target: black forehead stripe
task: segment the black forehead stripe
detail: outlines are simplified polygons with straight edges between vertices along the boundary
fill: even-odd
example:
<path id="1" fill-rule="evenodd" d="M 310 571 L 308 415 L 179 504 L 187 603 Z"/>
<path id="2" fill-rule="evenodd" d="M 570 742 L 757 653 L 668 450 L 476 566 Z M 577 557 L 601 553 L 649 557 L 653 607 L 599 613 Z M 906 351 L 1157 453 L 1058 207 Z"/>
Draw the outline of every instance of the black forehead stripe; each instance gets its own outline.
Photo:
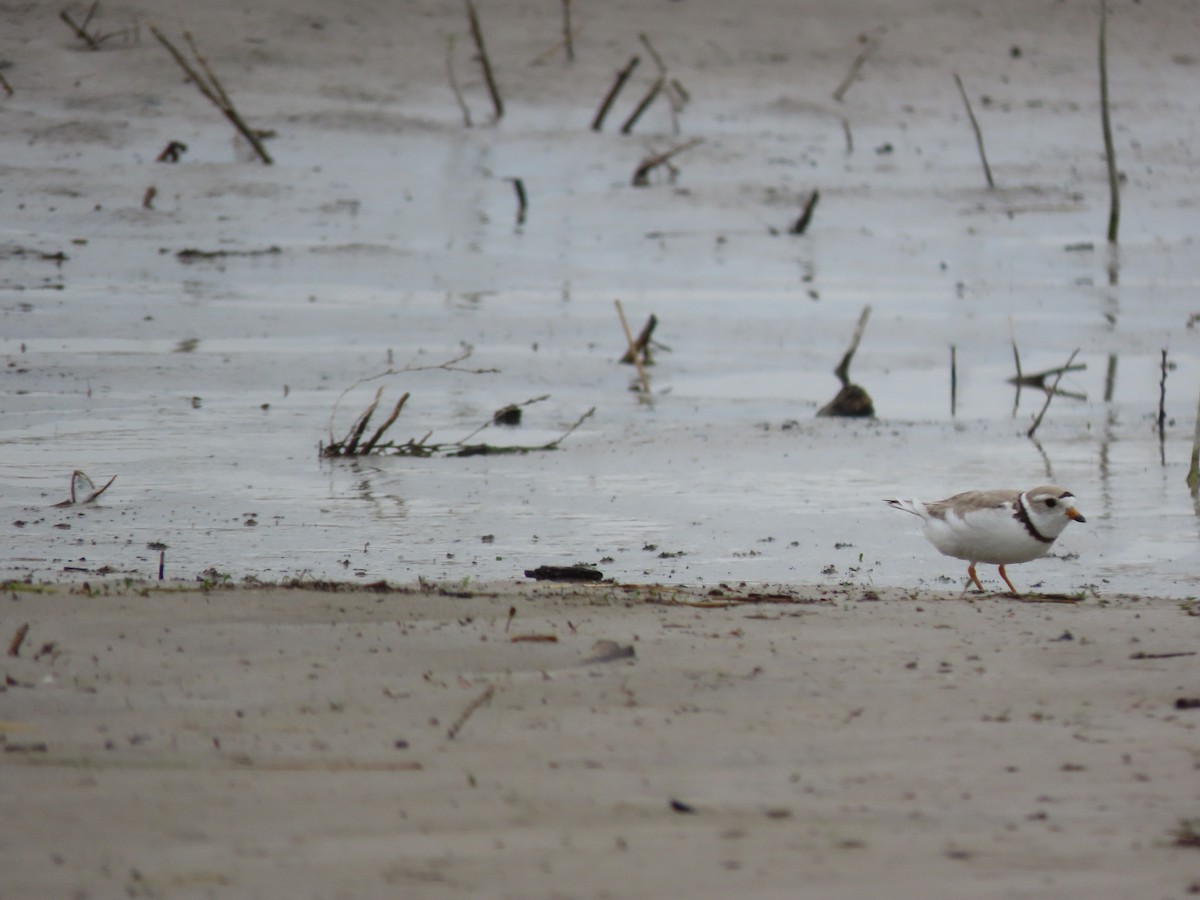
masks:
<path id="1" fill-rule="evenodd" d="M 1058 499 L 1063 499 L 1069 497 L 1073 497 L 1070 491 L 1065 491 L 1061 494 L 1060 494 Z"/>

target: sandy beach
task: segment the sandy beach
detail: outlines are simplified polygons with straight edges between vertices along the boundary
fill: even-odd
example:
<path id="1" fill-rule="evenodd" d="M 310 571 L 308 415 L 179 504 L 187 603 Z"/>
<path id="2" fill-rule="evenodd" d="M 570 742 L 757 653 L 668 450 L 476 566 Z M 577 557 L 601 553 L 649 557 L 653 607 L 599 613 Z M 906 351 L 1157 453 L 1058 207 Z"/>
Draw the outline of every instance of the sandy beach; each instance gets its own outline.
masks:
<path id="1" fill-rule="evenodd" d="M 129 588 L 5 590 L 2 621 L 30 626 L 18 649 L 4 660 L 2 758 L 7 810 L 0 829 L 0 895 L 6 897 L 527 897 L 744 896 L 869 897 L 1183 897 L 1200 889 L 1200 857 L 1195 846 L 1197 741 L 1196 605 L 1128 596 L 1080 600 L 810 588 L 688 590 L 638 585 L 549 586 L 514 582 L 363 590 Z"/>

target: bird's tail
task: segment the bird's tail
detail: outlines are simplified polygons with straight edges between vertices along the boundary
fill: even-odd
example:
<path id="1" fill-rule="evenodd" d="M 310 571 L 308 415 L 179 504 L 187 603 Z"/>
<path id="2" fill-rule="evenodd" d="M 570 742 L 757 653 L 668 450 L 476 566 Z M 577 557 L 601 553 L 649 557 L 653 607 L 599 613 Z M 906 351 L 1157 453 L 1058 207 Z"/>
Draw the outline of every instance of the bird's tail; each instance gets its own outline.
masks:
<path id="1" fill-rule="evenodd" d="M 921 515 L 914 506 L 913 501 L 909 500 L 895 499 L 885 499 L 883 502 L 894 508 L 899 509 L 914 515 Z"/>

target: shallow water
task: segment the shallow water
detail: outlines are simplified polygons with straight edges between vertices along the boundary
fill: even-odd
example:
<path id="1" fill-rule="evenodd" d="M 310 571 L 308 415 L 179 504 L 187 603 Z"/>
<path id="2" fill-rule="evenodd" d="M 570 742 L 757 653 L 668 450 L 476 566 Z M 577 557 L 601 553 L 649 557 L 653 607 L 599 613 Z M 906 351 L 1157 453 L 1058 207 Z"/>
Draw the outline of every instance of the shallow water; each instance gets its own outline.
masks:
<path id="1" fill-rule="evenodd" d="M 1051 559 L 1013 568 L 1015 583 L 1045 589 L 1192 596 L 1200 516 L 1184 484 L 1200 373 L 1190 318 L 1200 272 L 1193 246 L 1195 160 L 1178 127 L 1196 116 L 1192 91 L 1126 95 L 1121 111 L 1127 213 L 1119 254 L 1102 242 L 1106 203 L 1093 108 L 1037 105 L 1090 91 L 1089 46 L 1052 36 L 1062 64 L 1028 84 L 988 71 L 975 77 L 1019 100 L 983 115 L 1000 189 L 983 189 L 973 146 L 944 76 L 899 53 L 888 62 L 917 95 L 853 91 L 845 106 L 799 96 L 786 78 L 748 93 L 725 73 L 688 72 L 700 95 L 677 140 L 662 117 L 647 124 L 655 139 L 585 133 L 563 99 L 520 105 L 500 127 L 460 129 L 444 103 L 414 98 L 401 122 L 386 102 L 359 103 L 357 117 L 297 76 L 289 94 L 250 95 L 260 110 L 317 98 L 315 111 L 279 120 L 275 167 L 253 165 L 191 102 L 165 106 L 116 138 L 99 128 L 139 104 L 118 86 L 89 80 L 74 104 L 53 83 L 26 97 L 27 135 L 7 137 L 10 220 L 2 235 L 0 465 L 10 523 L 0 560 L 8 577 L 93 580 L 100 570 L 153 578 L 164 550 L 166 577 L 413 579 L 450 580 L 518 577 L 536 564 L 590 562 L 621 581 L 960 584 L 965 566 L 938 556 L 883 496 L 940 497 L 963 489 L 1059 482 L 1076 492 L 1089 523 L 1067 530 Z M 386 408 L 405 390 L 413 394 L 389 436 L 459 441 L 504 405 L 536 398 L 519 429 L 489 428 L 476 438 L 498 444 L 542 445 L 596 410 L 556 451 L 470 458 L 321 460 L 317 445 L 342 435 L 381 384 Z M 878 421 L 818 421 L 813 414 L 838 388 L 832 373 L 866 304 L 874 310 L 851 373 L 874 396 Z M 1075 348 L 1086 367 L 1061 385 L 1086 399 L 1055 398 L 1034 442 L 1024 437 L 1043 395 L 1025 389 L 1014 412 L 1012 339 L 1027 372 L 1061 365 Z M 633 393 L 613 299 L 621 298 L 634 330 L 653 312 L 660 320 L 650 403 Z M 634 190 L 627 179 L 637 158 L 697 133 L 707 142 L 681 159 L 678 179 Z M 98 505 L 58 509 L 73 469 L 114 483 Z M 823 191 L 809 235 L 782 236 L 811 188 Z M 190 154 L 177 166 L 150 163 L 164 134 L 187 139 Z M 1165 444 L 1155 430 L 1162 348 L 1170 351 Z M 532 199 L 527 223 L 515 226 L 511 175 L 524 176 Z M 280 252 L 184 263 L 174 254 L 187 248 L 255 253 L 274 247 Z M 1189 83 L 1187 66 L 1164 64 L 1152 88 Z M 950 412 L 949 347 L 957 347 L 957 411 Z M 67 253 L 62 264 L 36 258 L 18 248 Z M 139 206 L 148 183 L 158 186 L 154 210 Z M 840 118 L 853 122 L 854 150 L 845 148 Z M 460 367 L 486 374 L 435 368 L 470 350 Z M 365 381 L 390 368 L 435 367 Z"/>

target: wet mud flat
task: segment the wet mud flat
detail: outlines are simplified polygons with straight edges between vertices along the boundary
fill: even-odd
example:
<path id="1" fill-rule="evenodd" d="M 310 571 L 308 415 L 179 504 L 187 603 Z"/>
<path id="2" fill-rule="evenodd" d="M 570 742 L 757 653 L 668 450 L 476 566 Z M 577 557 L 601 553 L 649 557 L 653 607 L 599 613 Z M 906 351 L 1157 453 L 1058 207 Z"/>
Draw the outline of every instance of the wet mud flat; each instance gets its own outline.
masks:
<path id="1" fill-rule="evenodd" d="M 34 581 L 115 578 L 219 579 L 505 579 L 539 564 L 594 563 L 615 579 L 712 585 L 723 580 L 904 586 L 962 577 L 878 502 L 897 493 L 932 498 L 975 487 L 1063 482 L 1079 496 L 1090 522 L 1046 560 L 1019 569 L 1026 585 L 1095 596 L 1112 591 L 1186 597 L 1193 593 L 1197 505 L 1184 486 L 1196 389 L 1191 145 L 1180 136 L 1195 116 L 1192 51 L 1178 42 L 1185 4 L 1113 11 L 1110 75 L 1126 213 L 1119 246 L 1102 240 L 1108 197 L 1098 127 L 1093 11 L 1068 5 L 968 12 L 846 4 L 812 12 L 800 43 L 779 29 L 795 11 L 766 1 L 733 23 L 712 3 L 580 12 L 575 61 L 565 61 L 559 13 L 514 1 L 479 12 L 505 105 L 497 119 L 460 10 L 344 12 L 267 5 L 221 14 L 165 4 L 96 11 L 88 32 L 113 35 L 96 51 L 56 17 L 9 10 L 5 205 L 0 469 L 8 485 L 5 566 L 10 576 Z M 490 427 L 478 440 L 539 448 L 573 430 L 553 451 L 454 458 L 321 459 L 320 447 L 344 435 L 380 387 L 383 411 L 410 394 L 388 436 L 451 445 L 477 434 L 499 408 L 532 402 L 519 428 Z M 852 370 L 875 401 L 875 421 L 830 423 L 813 417 L 839 388 L 832 372 L 864 308 L 873 310 Z M 208 65 L 250 127 L 268 132 L 269 166 L 186 79 L 150 25 L 197 66 Z M 1012 388 L 1014 344 L 1028 373 L 1076 359 L 1035 438 L 1025 437 L 1044 393 Z M 612 301 L 620 298 L 634 331 L 653 313 L 660 345 L 645 383 L 618 361 L 627 346 Z M 94 505 L 59 508 L 75 469 L 112 486 Z M 996 187 L 987 188 L 955 75 L 962 81 L 987 147 Z M 590 127 L 614 77 L 636 53 L 641 59 L 599 130 Z M 659 75 L 676 84 L 629 121 Z M 642 163 L 671 154 L 635 184 Z"/>

